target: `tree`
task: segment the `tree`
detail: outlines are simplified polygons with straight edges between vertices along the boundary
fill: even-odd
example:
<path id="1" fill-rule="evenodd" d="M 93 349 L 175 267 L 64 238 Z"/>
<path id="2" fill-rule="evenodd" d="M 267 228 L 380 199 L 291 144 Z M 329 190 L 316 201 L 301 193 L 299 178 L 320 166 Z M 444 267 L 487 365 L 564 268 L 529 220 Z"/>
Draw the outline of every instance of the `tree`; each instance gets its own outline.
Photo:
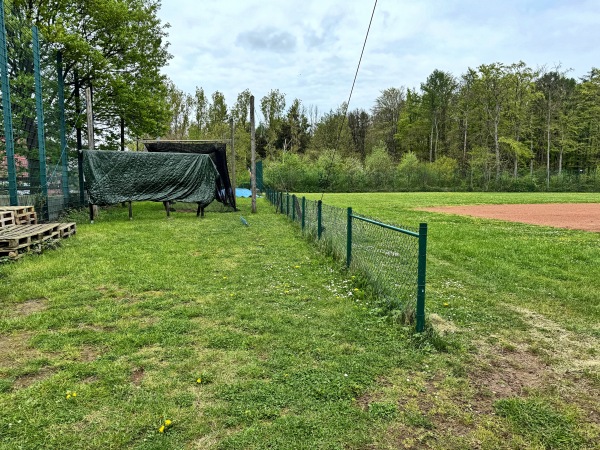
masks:
<path id="1" fill-rule="evenodd" d="M 406 100 L 400 114 L 397 126 L 397 131 L 395 138 L 399 150 L 403 153 L 410 152 L 423 157 L 427 153 L 428 131 L 428 124 L 425 115 L 421 95 L 415 90 L 408 88 L 406 95 Z"/>
<path id="2" fill-rule="evenodd" d="M 194 128 L 192 133 L 193 137 L 199 138 L 203 137 L 207 130 L 209 121 L 208 109 L 210 103 L 202 87 L 196 87 L 195 92 L 194 100 L 195 114 L 195 119 Z"/>
<path id="3" fill-rule="evenodd" d="M 450 73 L 441 71 L 436 69 L 428 78 L 426 82 L 421 84 L 421 88 L 423 92 L 423 105 L 427 109 L 430 122 L 430 141 L 429 146 L 430 150 L 429 159 L 432 162 L 437 159 L 438 147 L 440 140 L 447 154 L 448 149 L 447 134 L 446 130 L 447 126 L 448 114 L 451 100 L 457 85 L 455 78 Z"/>
<path id="4" fill-rule="evenodd" d="M 514 161 L 513 172 L 514 179 L 518 177 L 518 165 L 520 160 L 525 160 L 533 158 L 533 153 L 531 149 L 521 142 L 526 138 L 532 139 L 532 133 L 530 117 L 533 111 L 533 106 L 538 96 L 535 89 L 534 80 L 539 74 L 526 66 L 524 62 L 519 62 L 508 67 L 506 75 L 508 88 L 507 101 L 507 105 L 505 111 L 505 116 L 507 120 L 507 129 L 505 135 L 499 139 L 499 143 L 504 143 Z"/>
<path id="5" fill-rule="evenodd" d="M 375 103 L 371 110 L 373 118 L 374 137 L 375 141 L 382 140 L 387 150 L 393 158 L 398 157 L 395 136 L 397 129 L 401 110 L 404 104 L 404 88 L 396 88 L 392 87 L 382 91 L 375 101 Z"/>
<path id="6" fill-rule="evenodd" d="M 161 3 L 155 0 L 75 0 L 71 2 L 43 0 L 35 2 L 24 0 L 14 0 L 12 4 L 14 13 L 29 23 L 37 25 L 45 39 L 52 49 L 63 52 L 63 73 L 66 91 L 67 117 L 72 127 L 82 123 L 75 113 L 75 86 L 93 86 L 95 94 L 94 110 L 97 116 L 106 123 L 98 123 L 99 132 L 106 131 L 108 137 L 115 134 L 112 130 L 125 124 L 133 135 L 155 135 L 164 131 L 168 118 L 165 101 L 166 77 L 159 72 L 170 58 L 165 41 L 167 24 L 162 24 L 157 14 Z"/>
<path id="7" fill-rule="evenodd" d="M 309 129 L 309 124 L 300 100 L 295 99 L 289 109 L 285 117 L 280 124 L 277 140 L 277 146 L 285 151 L 289 148 L 292 152 L 304 152 L 307 147 L 310 140 Z"/>
<path id="8" fill-rule="evenodd" d="M 245 90 L 238 94 L 236 103 L 235 103 L 233 109 L 232 107 L 231 115 L 237 125 L 242 127 L 242 129 L 246 129 L 249 124 L 248 118 L 249 116 L 250 101 L 251 93 L 249 89 L 245 89 Z"/>
<path id="9" fill-rule="evenodd" d="M 362 109 L 356 109 L 348 114 L 348 125 L 352 141 L 354 152 L 358 153 L 361 161 L 364 161 L 366 154 L 366 139 L 371 123 L 371 119 L 368 113 Z"/>
<path id="10" fill-rule="evenodd" d="M 499 178 L 501 170 L 500 137 L 500 127 L 503 116 L 503 112 L 506 107 L 508 92 L 508 85 L 506 76 L 506 65 L 499 63 L 494 63 L 487 65 L 482 65 L 478 67 L 478 75 L 474 82 L 475 97 L 483 113 L 483 117 L 486 123 L 487 131 L 491 137 L 495 158 L 496 178 Z"/>
<path id="11" fill-rule="evenodd" d="M 229 126 L 228 121 L 229 117 L 224 95 L 219 91 L 215 91 L 212 95 L 212 102 L 208 108 L 208 135 L 214 139 L 222 139 L 228 137 Z"/>

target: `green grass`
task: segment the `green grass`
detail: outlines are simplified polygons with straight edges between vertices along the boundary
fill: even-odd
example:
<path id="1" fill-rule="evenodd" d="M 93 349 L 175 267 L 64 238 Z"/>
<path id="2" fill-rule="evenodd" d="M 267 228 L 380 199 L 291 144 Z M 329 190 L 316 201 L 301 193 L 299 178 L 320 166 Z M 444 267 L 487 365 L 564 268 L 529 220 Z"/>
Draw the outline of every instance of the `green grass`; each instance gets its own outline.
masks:
<path id="1" fill-rule="evenodd" d="M 127 208 L 115 207 L 103 212 L 93 226 L 80 214 L 77 235 L 56 249 L 0 267 L 0 448 L 170 449 L 187 448 L 243 449 L 482 448 L 593 448 L 600 436 L 598 401 L 599 293 L 593 288 L 599 275 L 598 234 L 523 225 L 414 211 L 415 207 L 442 204 L 559 201 L 597 201 L 594 195 L 438 194 L 327 194 L 323 201 L 395 223 L 413 226 L 421 221 L 429 222 L 428 286 L 428 331 L 420 336 L 380 315 L 368 295 L 355 295 L 352 276 L 302 238 L 295 227 L 261 200 L 258 215 L 250 214 L 248 201 L 242 201 L 240 213 L 210 213 L 200 221 L 193 213 L 175 212 L 168 221 L 160 204 L 135 204 L 133 221 L 127 220 Z M 164 434 L 157 431 L 167 418 L 174 422 Z M 239 223 L 241 213 L 251 223 L 248 228 Z"/>

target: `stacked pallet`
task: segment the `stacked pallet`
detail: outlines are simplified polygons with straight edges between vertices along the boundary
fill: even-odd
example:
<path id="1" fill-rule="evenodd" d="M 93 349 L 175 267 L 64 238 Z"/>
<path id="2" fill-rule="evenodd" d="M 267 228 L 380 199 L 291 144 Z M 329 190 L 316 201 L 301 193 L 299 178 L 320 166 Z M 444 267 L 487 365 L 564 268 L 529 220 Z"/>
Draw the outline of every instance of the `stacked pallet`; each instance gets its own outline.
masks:
<path id="1" fill-rule="evenodd" d="M 22 225 L 37 224 L 37 216 L 33 206 L 0 206 L 0 213 L 13 213 L 16 225 Z"/>
<path id="2" fill-rule="evenodd" d="M 8 257 L 12 259 L 16 259 L 28 252 L 36 248 L 40 248 L 42 244 L 55 239 L 66 238 L 76 233 L 76 223 L 59 223 L 37 224 L 37 218 L 33 206 L 13 207 L 0 207 L 0 257 Z"/>

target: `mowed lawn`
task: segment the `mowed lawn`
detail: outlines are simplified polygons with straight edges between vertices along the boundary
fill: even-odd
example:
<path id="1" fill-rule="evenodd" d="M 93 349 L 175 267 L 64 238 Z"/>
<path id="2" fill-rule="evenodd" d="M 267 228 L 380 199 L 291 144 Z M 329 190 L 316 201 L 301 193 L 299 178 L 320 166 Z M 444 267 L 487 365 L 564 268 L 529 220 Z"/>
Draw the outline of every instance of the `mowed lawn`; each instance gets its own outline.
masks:
<path id="1" fill-rule="evenodd" d="M 600 295 L 596 287 L 600 274 L 600 234 L 415 211 L 415 207 L 475 203 L 593 202 L 599 196 L 572 194 L 326 194 L 323 201 L 398 224 L 413 226 L 424 220 L 429 224 L 427 305 L 428 329 L 422 336 L 382 315 L 375 300 L 368 297 L 358 279 L 301 237 L 297 229 L 262 199 L 257 215 L 250 214 L 248 200 L 241 201 L 241 213 L 211 213 L 199 220 L 180 203 L 168 221 L 160 204 L 134 204 L 134 221 L 127 220 L 127 208 L 111 207 L 92 226 L 79 214 L 77 235 L 56 249 L 0 267 L 0 448 L 279 449 L 495 448 L 504 449 L 598 448 L 600 437 L 600 326 Z M 240 214 L 250 222 L 248 228 L 241 223 Z"/>

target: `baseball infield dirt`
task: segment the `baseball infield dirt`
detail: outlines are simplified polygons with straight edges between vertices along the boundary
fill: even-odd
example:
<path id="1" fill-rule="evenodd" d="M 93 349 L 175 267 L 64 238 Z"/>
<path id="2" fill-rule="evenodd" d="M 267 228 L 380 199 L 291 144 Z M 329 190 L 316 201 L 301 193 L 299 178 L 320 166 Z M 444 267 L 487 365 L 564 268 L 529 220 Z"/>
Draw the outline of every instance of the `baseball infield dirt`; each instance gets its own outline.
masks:
<path id="1" fill-rule="evenodd" d="M 426 211 L 439 212 L 493 219 L 556 227 L 589 231 L 600 232 L 600 203 L 560 204 L 513 204 L 491 205 L 454 206 L 425 208 Z"/>

